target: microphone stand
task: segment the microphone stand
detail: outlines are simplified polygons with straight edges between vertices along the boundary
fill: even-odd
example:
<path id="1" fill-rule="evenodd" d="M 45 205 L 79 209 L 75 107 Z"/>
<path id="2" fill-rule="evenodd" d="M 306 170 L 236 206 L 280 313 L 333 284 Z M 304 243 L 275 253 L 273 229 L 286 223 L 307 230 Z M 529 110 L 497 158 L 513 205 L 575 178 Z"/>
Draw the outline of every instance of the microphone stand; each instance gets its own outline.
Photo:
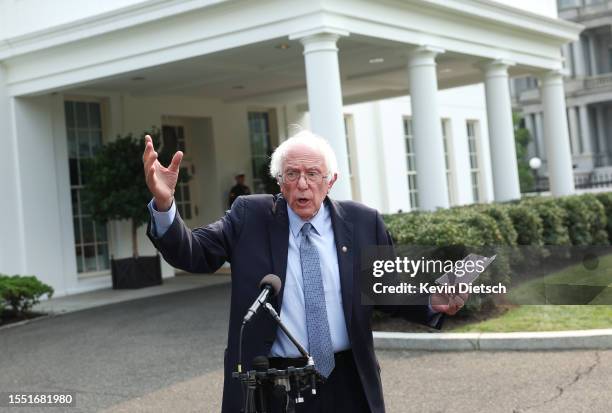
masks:
<path id="1" fill-rule="evenodd" d="M 295 413 L 296 404 L 304 402 L 302 391 L 310 389 L 312 395 L 317 395 L 316 382 L 325 382 L 324 378 L 316 371 L 313 358 L 292 334 L 282 322 L 279 315 L 270 303 L 266 302 L 264 306 L 278 325 L 298 350 L 303 357 L 307 359 L 307 364 L 303 367 L 296 367 L 290 366 L 284 370 L 270 368 L 266 370 L 260 368 L 242 373 L 241 362 L 238 366 L 239 371 L 232 373 L 232 377 L 240 380 L 243 387 L 243 413 L 266 413 L 265 403 L 261 404 L 256 402 L 256 398 L 260 400 L 282 395 L 281 399 L 285 405 L 283 409 L 286 413 Z"/>
<path id="2" fill-rule="evenodd" d="M 290 332 L 282 322 L 279 315 L 271 304 L 268 301 L 265 305 L 265 307 L 281 329 L 295 346 L 303 357 L 307 359 L 307 365 L 314 365 L 314 361 L 312 357 Z"/>

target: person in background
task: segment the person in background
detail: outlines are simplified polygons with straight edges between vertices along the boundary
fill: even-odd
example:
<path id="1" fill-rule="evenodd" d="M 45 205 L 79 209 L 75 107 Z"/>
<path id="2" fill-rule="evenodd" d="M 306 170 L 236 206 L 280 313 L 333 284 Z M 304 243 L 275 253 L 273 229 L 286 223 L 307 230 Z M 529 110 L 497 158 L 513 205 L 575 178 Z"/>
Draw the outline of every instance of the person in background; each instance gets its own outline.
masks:
<path id="1" fill-rule="evenodd" d="M 249 187 L 245 185 L 245 173 L 238 173 L 235 177 L 236 184 L 230 189 L 228 203 L 228 208 L 231 209 L 232 204 L 238 196 L 245 195 L 250 195 L 251 191 Z"/>

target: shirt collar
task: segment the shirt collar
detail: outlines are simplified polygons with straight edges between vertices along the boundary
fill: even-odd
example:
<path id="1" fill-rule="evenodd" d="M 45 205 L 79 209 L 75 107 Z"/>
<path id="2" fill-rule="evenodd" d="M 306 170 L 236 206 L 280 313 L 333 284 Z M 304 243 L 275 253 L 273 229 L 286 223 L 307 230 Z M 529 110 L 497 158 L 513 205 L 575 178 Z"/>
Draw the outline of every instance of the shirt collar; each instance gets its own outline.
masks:
<path id="1" fill-rule="evenodd" d="M 325 202 L 323 202 L 318 212 L 309 220 L 302 220 L 290 207 L 287 202 L 287 207 L 289 222 L 290 229 L 293 236 L 297 238 L 304 224 L 308 222 L 312 225 L 315 231 L 320 235 L 324 225 L 325 220 L 329 217 L 329 211 L 328 207 Z"/>

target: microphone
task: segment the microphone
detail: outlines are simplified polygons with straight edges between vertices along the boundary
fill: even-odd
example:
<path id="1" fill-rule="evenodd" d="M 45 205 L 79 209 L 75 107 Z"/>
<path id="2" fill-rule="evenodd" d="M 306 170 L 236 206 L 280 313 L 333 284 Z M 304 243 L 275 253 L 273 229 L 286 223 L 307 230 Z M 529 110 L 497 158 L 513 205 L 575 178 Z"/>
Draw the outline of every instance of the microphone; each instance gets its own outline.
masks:
<path id="1" fill-rule="evenodd" d="M 243 320 L 243 325 L 249 322 L 253 316 L 257 313 L 261 306 L 265 304 L 270 297 L 270 295 L 275 296 L 280 292 L 281 286 L 281 282 L 280 278 L 276 275 L 272 274 L 268 274 L 261 280 L 260 285 L 261 292 L 255 301 L 248 310 Z"/>

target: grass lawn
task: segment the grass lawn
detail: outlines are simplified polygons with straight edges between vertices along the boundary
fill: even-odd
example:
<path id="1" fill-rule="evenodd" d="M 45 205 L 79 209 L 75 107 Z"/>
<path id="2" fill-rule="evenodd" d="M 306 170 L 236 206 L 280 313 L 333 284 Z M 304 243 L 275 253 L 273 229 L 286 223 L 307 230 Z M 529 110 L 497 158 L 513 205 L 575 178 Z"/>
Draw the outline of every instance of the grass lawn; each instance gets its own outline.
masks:
<path id="1" fill-rule="evenodd" d="M 502 332 L 525 331 L 549 331 L 612 328 L 612 305 L 524 305 L 509 310 L 501 316 L 472 324 L 464 325 L 452 330 L 454 332 Z"/>
<path id="2" fill-rule="evenodd" d="M 528 282 L 512 290 L 508 295 L 509 301 L 517 304 L 528 303 L 558 302 L 563 303 L 582 303 L 590 305 L 522 305 L 513 307 L 497 317 L 474 323 L 461 325 L 451 331 L 458 332 L 501 332 L 524 331 L 549 331 L 612 328 L 612 269 L 612 255 L 600 257 L 597 271 L 589 270 L 579 264 Z"/>

